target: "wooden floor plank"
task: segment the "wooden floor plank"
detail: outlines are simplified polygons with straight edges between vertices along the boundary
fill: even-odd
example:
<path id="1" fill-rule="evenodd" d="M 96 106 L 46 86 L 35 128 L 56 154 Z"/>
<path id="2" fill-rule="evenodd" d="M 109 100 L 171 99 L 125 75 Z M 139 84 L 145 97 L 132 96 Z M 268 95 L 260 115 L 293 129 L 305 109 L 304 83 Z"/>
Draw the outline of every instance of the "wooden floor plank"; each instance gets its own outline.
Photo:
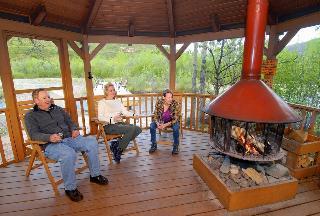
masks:
<path id="1" fill-rule="evenodd" d="M 99 145 L 101 168 L 101 173 L 109 178 L 109 186 L 100 186 L 89 182 L 89 171 L 87 170 L 77 176 L 78 187 L 84 196 L 84 200 L 79 203 L 71 202 L 64 194 L 63 185 L 59 185 L 60 196 L 55 196 L 45 173 L 43 169 L 33 170 L 29 178 L 25 178 L 25 171 L 28 161 L 12 164 L 7 167 L 0 169 L 0 215 L 22 215 L 46 216 L 55 215 L 133 215 L 137 216 L 148 215 L 174 216 L 187 215 L 200 215 L 204 216 L 215 215 L 302 215 L 319 215 L 320 211 L 318 208 L 320 200 L 319 177 L 300 180 L 298 189 L 298 193 L 294 199 L 273 204 L 232 212 L 227 211 L 192 168 L 192 157 L 194 153 L 205 153 L 210 149 L 209 140 L 209 135 L 196 132 L 186 131 L 181 143 L 181 152 L 175 156 L 171 155 L 172 146 L 166 145 L 158 145 L 158 151 L 151 155 L 147 152 L 150 147 L 150 133 L 145 131 L 137 138 L 141 152 L 137 156 L 136 152 L 129 152 L 124 155 L 120 164 L 109 164 L 104 145 Z M 60 168 L 58 163 L 51 167 L 55 176 L 60 176 Z M 80 159 L 79 163 L 84 163 Z"/>
<path id="2" fill-rule="evenodd" d="M 165 215 L 167 216 L 172 215 L 177 216 L 201 214 L 205 212 L 211 211 L 209 215 L 217 215 L 213 213 L 215 211 L 223 208 L 222 204 L 216 199 L 212 199 L 214 200 L 208 200 L 196 202 L 188 203 L 180 205 L 169 207 L 154 209 L 155 210 L 144 211 L 136 213 L 131 214 L 129 215 L 136 216 L 146 216 L 144 215 L 161 216 Z"/>
<path id="3" fill-rule="evenodd" d="M 316 200 L 316 201 L 305 203 L 288 208 L 281 209 L 279 210 L 266 213 L 259 215 L 272 216 L 279 216 L 277 215 L 286 216 L 295 216 L 308 215 L 312 214 L 319 213 L 320 209 L 320 200 Z"/>

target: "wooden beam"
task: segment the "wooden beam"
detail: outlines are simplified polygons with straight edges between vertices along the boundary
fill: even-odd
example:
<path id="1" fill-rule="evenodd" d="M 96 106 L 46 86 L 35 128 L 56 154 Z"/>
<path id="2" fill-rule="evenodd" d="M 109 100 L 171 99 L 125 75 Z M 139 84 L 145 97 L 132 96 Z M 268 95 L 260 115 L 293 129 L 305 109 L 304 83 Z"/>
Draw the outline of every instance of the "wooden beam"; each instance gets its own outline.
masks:
<path id="1" fill-rule="evenodd" d="M 172 39 L 171 42 L 170 46 L 169 63 L 170 67 L 169 74 L 169 89 L 172 89 L 170 90 L 175 91 L 176 73 L 176 44 L 174 39 Z"/>
<path id="2" fill-rule="evenodd" d="M 183 44 L 183 45 L 176 54 L 175 57 L 176 60 L 180 57 L 185 50 L 190 44 L 191 43 L 187 43 Z"/>
<path id="3" fill-rule="evenodd" d="M 73 50 L 77 53 L 79 57 L 83 59 L 84 57 L 83 56 L 83 52 L 81 48 L 79 48 L 77 44 L 73 41 L 68 41 L 68 43 Z"/>
<path id="4" fill-rule="evenodd" d="M 170 55 L 169 54 L 163 46 L 159 44 L 156 44 L 156 46 L 165 56 L 169 61 L 169 57 Z"/>
<path id="5" fill-rule="evenodd" d="M 175 37 L 175 31 L 174 22 L 173 11 L 173 7 L 172 0 L 167 0 L 167 6 L 168 16 L 169 32 L 170 37 Z"/>
<path id="6" fill-rule="evenodd" d="M 93 84 L 91 74 L 91 69 L 90 56 L 89 49 L 88 38 L 85 36 L 84 36 L 82 44 L 82 48 L 84 56 L 83 60 L 84 62 L 84 69 L 86 85 L 87 97 L 88 110 L 90 127 L 90 134 L 96 134 L 97 130 L 97 126 L 96 125 L 92 120 L 92 118 L 96 117 L 95 109 L 94 98 Z"/>
<path id="7" fill-rule="evenodd" d="M 314 12 L 316 13 L 309 14 L 296 19 L 290 20 L 280 23 L 276 25 L 277 31 L 278 33 L 282 33 L 292 29 L 298 29 L 315 25 L 320 24 L 320 12 Z"/>
<path id="8" fill-rule="evenodd" d="M 135 27 L 133 21 L 134 20 L 130 20 L 128 27 L 128 37 L 134 37 L 135 33 Z"/>
<path id="9" fill-rule="evenodd" d="M 62 80 L 64 96 L 66 107 L 69 112 L 71 118 L 74 123 L 78 124 L 78 117 L 77 112 L 76 101 L 74 97 L 73 91 L 72 76 L 70 67 L 70 63 L 68 49 L 68 44 L 66 39 L 61 39 L 58 48 L 59 57 Z"/>
<path id="10" fill-rule="evenodd" d="M 268 48 L 266 50 L 265 54 L 268 60 L 269 59 L 276 59 L 277 52 L 277 48 L 279 41 L 279 35 L 276 31 L 276 27 L 275 26 L 271 26 L 269 32 L 269 37 Z"/>
<path id="11" fill-rule="evenodd" d="M 192 35 L 180 36 L 176 37 L 176 42 L 177 44 L 189 42 L 189 43 L 196 42 L 208 41 L 213 40 L 228 39 L 235 38 L 239 38 L 244 37 L 244 34 L 245 32 L 243 28 L 238 28 L 240 29 L 228 30 L 216 32 L 202 33 L 203 34 Z"/>
<path id="12" fill-rule="evenodd" d="M 34 26 L 29 24 L 13 21 L 2 19 L 0 19 L 0 30 L 5 30 L 3 31 L 9 32 L 15 35 L 19 35 L 19 33 L 26 34 L 32 37 L 36 38 L 40 37 L 51 38 L 59 39 L 63 38 L 74 41 L 81 41 L 83 37 L 82 34 L 72 32 L 68 31 L 60 30 L 52 28 L 40 26 Z"/>
<path id="13" fill-rule="evenodd" d="M 94 21 L 98 12 L 99 9 L 103 1 L 104 0 L 95 0 L 91 6 L 89 10 L 88 16 L 84 25 L 83 32 L 85 32 L 86 33 Z"/>
<path id="14" fill-rule="evenodd" d="M 4 31 L 0 31 L 0 75 L 2 84 L 4 99 L 5 97 L 6 107 L 9 111 L 8 119 L 7 120 L 8 130 L 15 160 L 19 161 L 24 160 L 24 152 L 25 150 L 24 143 L 19 116 L 16 97 L 15 93 L 14 88 L 13 78 L 11 68 L 6 36 Z"/>
<path id="15" fill-rule="evenodd" d="M 169 45 L 170 43 L 170 39 L 167 37 L 156 37 L 138 36 L 130 37 L 126 36 L 122 36 L 104 35 L 88 35 L 88 42 L 91 43 L 100 43 L 102 42 L 111 43 L 138 44 L 162 44 Z"/>
<path id="16" fill-rule="evenodd" d="M 43 22 L 47 15 L 46 9 L 44 5 L 38 5 L 34 11 L 33 11 L 29 17 L 30 24 L 37 26 L 39 25 Z"/>
<path id="17" fill-rule="evenodd" d="M 281 40 L 282 41 L 279 41 L 276 52 L 275 53 L 276 55 L 279 54 L 290 41 L 297 33 L 300 30 L 298 29 L 291 29 L 293 30 L 289 30 L 286 34 Z"/>
<path id="18" fill-rule="evenodd" d="M 101 43 L 94 49 L 90 55 L 90 60 L 92 60 L 99 52 L 106 44 L 106 42 L 103 42 Z"/>
<path id="19" fill-rule="evenodd" d="M 219 18 L 217 14 L 214 14 L 212 17 L 212 30 L 213 32 L 217 32 L 220 31 L 220 23 Z"/>

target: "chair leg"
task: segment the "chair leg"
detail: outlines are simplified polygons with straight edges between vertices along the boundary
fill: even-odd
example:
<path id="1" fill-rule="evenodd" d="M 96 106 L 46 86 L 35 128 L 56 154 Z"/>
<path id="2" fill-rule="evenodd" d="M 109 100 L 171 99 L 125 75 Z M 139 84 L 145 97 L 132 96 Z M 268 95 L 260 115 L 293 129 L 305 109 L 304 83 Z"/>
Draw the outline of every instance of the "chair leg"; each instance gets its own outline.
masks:
<path id="1" fill-rule="evenodd" d="M 26 175 L 27 177 L 29 176 L 33 166 L 33 164 L 35 160 L 36 154 L 36 152 L 33 148 L 32 151 L 29 163 L 26 171 Z"/>
<path id="2" fill-rule="evenodd" d="M 87 169 L 89 167 L 88 158 L 87 154 L 85 152 L 81 152 L 82 155 L 86 165 L 85 165 Z"/>
<path id="3" fill-rule="evenodd" d="M 110 164 L 112 164 L 112 158 L 113 160 L 111 150 L 109 145 L 108 140 L 105 134 L 106 133 L 102 133 L 102 134 L 104 141 L 106 149 L 106 151 Z"/>
<path id="4" fill-rule="evenodd" d="M 46 163 L 46 159 L 41 150 L 39 151 L 41 152 L 38 151 L 39 158 L 41 162 L 42 162 L 47 173 L 48 177 L 50 181 L 54 191 L 56 195 L 59 195 L 59 190 L 58 192 L 57 184 L 53 176 L 52 175 L 47 162 Z"/>
<path id="5" fill-rule="evenodd" d="M 135 151 L 136 149 L 136 153 L 139 154 L 139 149 L 138 145 L 136 141 L 136 139 L 133 140 Z"/>
<path id="6" fill-rule="evenodd" d="M 102 133 L 101 130 L 101 126 L 98 126 L 98 131 L 96 137 L 97 142 L 98 141 Z"/>

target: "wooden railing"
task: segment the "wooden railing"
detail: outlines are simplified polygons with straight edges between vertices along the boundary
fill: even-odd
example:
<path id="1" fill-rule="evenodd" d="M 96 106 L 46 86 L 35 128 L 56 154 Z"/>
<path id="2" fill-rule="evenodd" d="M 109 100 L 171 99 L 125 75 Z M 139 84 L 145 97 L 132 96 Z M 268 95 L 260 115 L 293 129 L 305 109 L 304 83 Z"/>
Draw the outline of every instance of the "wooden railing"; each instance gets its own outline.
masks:
<path id="1" fill-rule="evenodd" d="M 182 126 L 184 130 L 189 130 L 203 132 L 207 132 L 211 122 L 209 116 L 202 111 L 210 101 L 214 99 L 214 96 L 205 94 L 179 93 L 175 93 L 175 97 L 181 101 L 182 115 Z M 141 94 L 119 95 L 118 97 L 129 110 L 131 110 L 137 114 L 149 114 L 153 113 L 156 102 L 162 95 L 158 93 L 151 93 L 147 94 Z M 320 136 L 320 109 L 294 104 L 289 104 L 301 114 L 303 121 L 299 123 L 291 125 L 292 126 L 306 130 L 310 133 Z M 10 121 L 5 124 L 7 128 L 1 129 L 6 131 L 5 133 L 9 135 L 4 137 L 6 138 L 0 136 L 0 150 L 1 162 L 0 166 L 3 166 L 14 161 L 14 151 L 11 145 L 11 138 Z M 89 121 L 87 106 L 87 97 L 81 97 L 76 99 L 78 115 L 78 122 L 83 134 L 85 135 L 90 134 Z M 135 123 L 142 128 L 148 128 L 151 122 L 151 117 L 145 117 L 140 119 L 140 121 Z M 27 107 L 30 108 L 27 102 L 19 101 L 18 106 L 19 112 Z M 9 119 L 10 111 L 6 109 L 0 109 L 0 115 L 4 115 L 6 116 L 1 118 Z M 99 100 L 103 98 L 103 95 L 94 96 L 95 100 Z"/>
<path id="2" fill-rule="evenodd" d="M 6 123 L 5 128 L 4 125 L 0 125 L 0 132 L 1 130 L 0 137 L 0 152 L 1 160 L 0 167 L 3 167 L 10 163 L 14 162 L 14 156 L 12 147 L 11 142 L 11 137 L 10 124 L 7 120 L 9 119 L 9 110 L 7 109 L 0 109 L 0 114 L 2 119 L 4 117 L 1 115 L 4 115 L 5 121 L 1 120 L 1 123 Z"/>
<path id="3" fill-rule="evenodd" d="M 308 133 L 313 134 L 320 136 L 320 109 L 318 108 L 310 107 L 302 105 L 296 104 L 290 104 L 289 102 L 289 105 L 297 111 L 300 115 L 302 117 L 302 121 L 294 124 L 294 125 L 291 126 L 302 130 L 308 131 Z"/>
<path id="4" fill-rule="evenodd" d="M 174 98 L 180 97 L 182 112 L 183 120 L 183 129 L 191 130 L 196 131 L 207 132 L 209 127 L 210 122 L 207 115 L 202 111 L 207 104 L 214 98 L 213 95 L 205 94 L 175 93 Z M 127 108 L 133 112 L 138 115 L 150 114 L 153 113 L 156 102 L 162 95 L 158 93 L 148 93 L 146 94 L 135 94 L 121 95 L 117 96 Z M 85 135 L 89 133 L 89 121 L 87 113 L 86 105 L 87 101 L 86 97 L 76 98 L 77 103 L 79 120 L 79 124 L 83 131 L 82 131 Z M 135 123 L 142 128 L 148 128 L 151 122 L 151 117 L 143 117 L 139 122 Z M 103 95 L 99 95 L 93 98 L 97 101 L 103 99 Z"/>
<path id="5" fill-rule="evenodd" d="M 175 97 L 181 97 L 181 105 L 183 118 L 182 120 L 183 129 L 187 130 L 203 132 L 208 132 L 208 128 L 210 128 L 209 116 L 202 111 L 210 101 L 214 99 L 214 96 L 207 94 L 179 93 L 175 93 Z M 117 96 L 129 110 L 139 114 L 153 113 L 156 100 L 161 97 L 161 93 L 148 93 L 146 94 L 137 94 L 119 95 Z M 304 120 L 298 124 L 302 125 L 311 133 L 320 135 L 320 109 L 294 104 L 289 104 L 299 112 Z M 82 128 L 84 134 L 89 134 L 89 121 L 86 108 L 86 97 L 82 97 L 80 98 L 76 98 L 78 108 L 79 124 Z M 151 117 L 145 117 L 137 123 L 141 128 L 145 129 L 149 127 L 151 121 Z M 94 97 L 95 100 L 99 100 L 103 98 L 103 95 L 99 95 Z"/>

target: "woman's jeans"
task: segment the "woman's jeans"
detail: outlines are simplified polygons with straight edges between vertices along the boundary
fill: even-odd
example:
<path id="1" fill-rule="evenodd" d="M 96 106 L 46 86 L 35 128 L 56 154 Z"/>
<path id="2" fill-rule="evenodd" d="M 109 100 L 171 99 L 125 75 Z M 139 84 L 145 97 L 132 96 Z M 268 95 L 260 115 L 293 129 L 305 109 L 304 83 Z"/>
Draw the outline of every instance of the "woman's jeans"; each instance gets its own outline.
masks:
<path id="1" fill-rule="evenodd" d="M 124 151 L 127 147 L 129 145 L 130 141 L 134 139 L 142 132 L 141 128 L 135 125 L 122 123 L 117 123 L 115 124 L 109 124 L 104 126 L 105 133 L 108 134 L 121 134 L 124 136 L 120 139 L 118 139 L 119 143 L 119 146 L 122 151 Z"/>
<path id="2" fill-rule="evenodd" d="M 76 186 L 75 164 L 77 155 L 76 152 L 85 152 L 88 158 L 90 174 L 93 177 L 100 175 L 100 167 L 98 153 L 98 144 L 95 138 L 91 137 L 83 137 L 80 135 L 74 139 L 70 137 L 64 139 L 58 143 L 52 143 L 48 145 L 45 149 L 45 156 L 49 158 L 60 162 L 62 177 L 64 182 L 65 190 L 72 190 L 76 189 L 77 185 Z"/>
<path id="3" fill-rule="evenodd" d="M 180 125 L 178 121 L 171 126 L 173 130 L 173 136 L 174 142 L 174 146 L 178 146 L 179 144 L 179 133 Z M 156 122 L 152 122 L 150 125 L 151 142 L 153 144 L 157 143 L 156 142 L 156 132 L 157 126 Z"/>

